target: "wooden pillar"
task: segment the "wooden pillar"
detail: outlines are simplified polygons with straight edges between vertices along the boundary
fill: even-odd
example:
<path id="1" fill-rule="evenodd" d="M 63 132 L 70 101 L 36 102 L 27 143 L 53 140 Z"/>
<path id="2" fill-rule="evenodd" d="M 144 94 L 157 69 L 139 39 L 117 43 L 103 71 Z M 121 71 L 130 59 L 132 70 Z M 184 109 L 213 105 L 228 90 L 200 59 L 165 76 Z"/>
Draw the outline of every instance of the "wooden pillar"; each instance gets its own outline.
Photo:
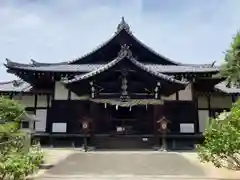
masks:
<path id="1" fill-rule="evenodd" d="M 211 107 L 210 103 L 211 99 L 210 100 L 211 96 L 211 93 L 208 93 L 207 97 L 208 105 L 208 109 L 209 117 L 211 117 L 211 112 L 210 109 L 211 111 Z"/>
<path id="2" fill-rule="evenodd" d="M 195 92 L 194 90 L 194 86 L 192 84 L 192 95 L 193 99 L 192 99 L 194 103 L 195 107 L 195 111 L 196 117 L 194 118 L 196 118 L 194 122 L 194 131 L 195 133 L 199 133 L 199 124 L 198 109 L 198 96 Z"/>
<path id="3" fill-rule="evenodd" d="M 154 132 L 153 133 L 155 137 L 157 134 L 157 125 L 156 120 L 157 122 L 157 112 L 156 105 L 151 106 L 153 107 L 153 122 Z"/>
<path id="4" fill-rule="evenodd" d="M 158 134 L 157 127 L 157 122 L 156 124 L 157 118 L 157 112 L 156 105 L 152 105 L 153 117 L 152 115 L 153 128 L 153 132 L 154 146 L 156 148 L 160 147 Z"/>
<path id="5" fill-rule="evenodd" d="M 92 102 L 90 102 L 90 106 L 89 113 L 91 120 L 91 134 L 94 134 L 95 130 L 96 126 L 95 128 L 95 124 L 97 113 L 96 115 L 97 111 L 96 113 L 95 108 L 96 105 Z"/>
<path id="6" fill-rule="evenodd" d="M 91 130 L 90 135 L 90 142 L 91 146 L 94 146 L 94 141 L 95 137 L 94 139 L 95 133 L 95 127 L 96 129 L 95 125 L 96 123 L 94 122 L 98 120 L 95 118 L 99 115 L 95 113 L 98 113 L 94 110 L 96 110 L 96 104 L 94 102 L 90 102 L 89 111 L 89 115 L 91 119 L 91 123 L 90 126 Z"/>

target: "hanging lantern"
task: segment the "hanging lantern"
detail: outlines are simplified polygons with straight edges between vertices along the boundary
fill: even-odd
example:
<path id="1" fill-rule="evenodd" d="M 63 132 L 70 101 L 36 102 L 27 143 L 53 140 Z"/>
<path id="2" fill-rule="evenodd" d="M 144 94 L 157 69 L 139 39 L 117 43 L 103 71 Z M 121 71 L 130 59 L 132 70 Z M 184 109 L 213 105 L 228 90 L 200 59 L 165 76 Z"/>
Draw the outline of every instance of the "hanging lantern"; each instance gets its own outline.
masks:
<path id="1" fill-rule="evenodd" d="M 160 82 L 157 82 L 157 84 L 154 90 L 155 94 L 155 99 L 158 99 L 159 95 L 159 89 L 161 85 Z"/>
<path id="2" fill-rule="evenodd" d="M 91 97 L 94 98 L 95 96 L 95 87 L 93 86 L 93 82 L 92 81 L 90 82 L 91 88 Z"/>
<path id="3" fill-rule="evenodd" d="M 155 99 L 159 98 L 158 97 L 158 88 L 157 86 L 154 90 L 155 94 Z"/>

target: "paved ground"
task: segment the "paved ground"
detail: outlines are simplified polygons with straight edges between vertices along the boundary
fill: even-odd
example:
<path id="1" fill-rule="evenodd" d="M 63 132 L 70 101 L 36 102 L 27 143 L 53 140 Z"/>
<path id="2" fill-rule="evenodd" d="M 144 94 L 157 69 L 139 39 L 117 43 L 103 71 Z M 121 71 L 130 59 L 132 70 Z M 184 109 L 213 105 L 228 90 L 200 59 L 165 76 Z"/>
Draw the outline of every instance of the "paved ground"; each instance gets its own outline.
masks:
<path id="1" fill-rule="evenodd" d="M 152 152 L 91 152 L 87 153 L 75 152 L 59 163 L 54 167 L 46 172 L 44 174 L 41 179 L 56 178 L 60 179 L 61 178 L 70 179 L 68 178 L 77 179 L 114 179 L 136 179 L 141 179 L 145 178 L 150 179 L 169 178 L 177 177 L 185 179 L 188 177 L 192 177 L 205 178 L 205 172 L 198 166 L 189 161 L 189 160 L 180 154 L 176 153 Z"/>
<path id="2" fill-rule="evenodd" d="M 170 153 L 146 151 L 147 152 L 130 152 L 132 151 L 124 152 L 90 152 L 86 153 L 71 149 L 70 150 L 64 149 L 47 149 L 46 151 L 47 159 L 50 160 L 51 164 L 56 164 L 52 169 L 45 171 L 40 171 L 40 177 L 35 178 L 39 180 L 53 180 L 57 179 L 76 180 L 204 180 L 208 179 L 215 180 L 219 180 L 240 179 L 240 174 L 232 174 L 232 172 L 226 172 L 212 167 L 212 165 L 200 164 L 196 157 L 196 153 Z"/>

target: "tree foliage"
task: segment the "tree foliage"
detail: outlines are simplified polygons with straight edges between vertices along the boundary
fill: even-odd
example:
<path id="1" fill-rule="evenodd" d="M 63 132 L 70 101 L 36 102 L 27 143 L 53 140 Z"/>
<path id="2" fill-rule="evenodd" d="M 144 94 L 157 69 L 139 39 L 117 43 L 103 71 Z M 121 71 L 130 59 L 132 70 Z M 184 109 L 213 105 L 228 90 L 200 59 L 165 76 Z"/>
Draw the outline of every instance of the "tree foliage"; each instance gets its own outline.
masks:
<path id="1" fill-rule="evenodd" d="M 240 170 L 240 98 L 233 106 L 228 114 L 223 117 L 221 114 L 215 119 L 210 119 L 211 122 L 209 127 L 205 130 L 204 135 L 205 139 L 203 143 L 197 146 L 197 149 L 199 157 L 203 162 L 211 162 L 217 167 L 224 167 L 236 170 Z"/>
<path id="2" fill-rule="evenodd" d="M 240 87 L 240 32 L 238 32 L 233 38 L 233 39 L 232 43 L 230 47 L 226 52 L 225 56 L 225 60 L 221 67 L 221 75 L 226 78 L 226 79 L 229 84 L 233 84 L 238 87 Z"/>
<path id="3" fill-rule="evenodd" d="M 40 148 L 39 144 L 33 146 L 29 148 L 26 148 L 26 137 L 27 139 L 26 133 L 20 131 L 20 122 L 21 116 L 25 113 L 24 106 L 13 100 L 8 99 L 4 97 L 0 97 L 0 118 L 1 122 L 0 127 L 0 180 L 10 179 L 17 180 L 22 180 L 32 173 L 36 172 L 43 158 L 43 154 Z M 25 150 L 28 149 L 28 151 Z"/>
<path id="4" fill-rule="evenodd" d="M 22 114 L 25 113 L 25 107 L 21 104 L 14 100 L 6 98 L 7 97 L 1 96 L 0 99 L 0 119 L 3 120 L 10 122 L 15 121 L 13 122 L 18 122 L 20 119 Z"/>

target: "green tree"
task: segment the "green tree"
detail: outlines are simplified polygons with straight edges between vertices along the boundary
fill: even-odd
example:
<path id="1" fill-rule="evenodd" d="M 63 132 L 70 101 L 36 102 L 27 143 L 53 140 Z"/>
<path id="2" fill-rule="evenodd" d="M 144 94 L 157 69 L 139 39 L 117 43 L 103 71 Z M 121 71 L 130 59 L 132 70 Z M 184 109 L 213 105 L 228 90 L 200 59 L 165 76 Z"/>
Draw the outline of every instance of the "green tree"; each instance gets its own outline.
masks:
<path id="1" fill-rule="evenodd" d="M 203 143 L 197 146 L 197 150 L 199 157 L 202 162 L 209 162 L 213 163 L 217 167 L 224 167 L 235 170 L 240 170 L 240 99 L 233 105 L 230 112 L 228 112 L 224 117 L 221 113 L 216 119 L 211 119 L 211 123 L 209 127 L 205 130 L 204 135 L 205 139 Z"/>
<path id="2" fill-rule="evenodd" d="M 220 72 L 222 76 L 226 78 L 226 79 L 229 84 L 233 84 L 238 87 L 240 87 L 240 32 L 238 32 L 233 38 L 233 40 L 230 47 L 226 52 L 225 56 L 225 60 L 221 67 Z"/>
<path id="3" fill-rule="evenodd" d="M 1 96 L 0 99 L 0 120 L 3 120 L 9 122 L 19 122 L 21 117 L 25 112 L 25 107 L 21 104 L 14 100 L 7 98 L 3 96 Z"/>
<path id="4" fill-rule="evenodd" d="M 26 114 L 24 106 L 23 106 L 16 101 L 3 97 L 0 97 L 0 122 L 1 120 L 0 129 L 0 180 L 11 179 L 16 180 L 20 180 L 24 179 L 29 175 L 35 172 L 38 168 L 43 158 L 43 154 L 40 148 L 39 144 L 32 146 L 33 147 L 26 146 L 25 133 L 21 131 L 20 126 L 21 118 Z M 30 149 L 27 152 L 26 149 Z"/>

